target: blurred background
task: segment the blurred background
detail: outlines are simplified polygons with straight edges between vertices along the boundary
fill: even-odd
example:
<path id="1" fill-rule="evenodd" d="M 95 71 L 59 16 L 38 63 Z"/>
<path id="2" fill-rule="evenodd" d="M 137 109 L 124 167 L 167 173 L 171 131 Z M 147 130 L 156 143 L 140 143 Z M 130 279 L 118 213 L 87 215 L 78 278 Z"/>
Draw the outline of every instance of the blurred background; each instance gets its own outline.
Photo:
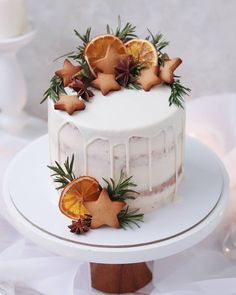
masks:
<path id="1" fill-rule="evenodd" d="M 63 59 L 53 63 L 54 58 L 77 49 L 79 40 L 72 31 L 75 29 L 82 33 L 91 26 L 93 36 L 105 33 L 106 23 L 115 28 L 117 24 L 117 15 L 121 16 L 123 23 L 130 22 L 137 26 L 137 34 L 141 37 L 146 37 L 148 28 L 154 33 L 162 32 L 166 40 L 172 41 L 167 49 L 170 57 L 180 56 L 183 60 L 183 65 L 175 72 L 182 76 L 182 83 L 193 90 L 186 106 L 186 132 L 199 139 L 216 152 L 227 168 L 231 183 L 231 198 L 228 212 L 221 227 L 200 244 L 178 254 L 158 261 L 153 266 L 153 277 L 158 279 L 152 286 L 152 294 L 228 294 L 235 294 L 236 278 L 236 165 L 236 85 L 235 81 L 236 57 L 236 40 L 235 36 L 236 18 L 236 0 L 70 0 L 44 1 L 26 0 L 28 16 L 37 32 L 36 36 L 27 34 L 16 39 L 24 39 L 25 46 L 16 54 L 24 72 L 28 91 L 26 110 L 30 116 L 23 112 L 14 116 L 9 113 L 13 110 L 21 110 L 25 100 L 24 81 L 20 81 L 21 73 L 17 71 L 15 56 L 10 49 L 15 46 L 11 40 L 1 40 L 1 32 L 8 31 L 17 19 L 14 15 L 24 15 L 20 11 L 25 0 L 0 0 L 0 152 L 0 214 L 6 215 L 1 188 L 6 168 L 15 154 L 34 139 L 47 132 L 47 103 L 40 105 L 44 91 L 48 88 L 50 79 L 56 70 L 62 66 Z M 36 295 L 43 294 L 58 295 L 63 294 L 90 294 L 87 264 L 81 264 L 76 261 L 53 255 L 27 241 L 13 229 L 11 225 L 0 216 L 0 294 Z M 38 157 L 33 160 L 37 168 L 46 151 L 38 149 Z M 10 25 L 1 25 L 5 22 Z M 22 167 L 23 173 L 26 168 Z"/>
<path id="2" fill-rule="evenodd" d="M 28 87 L 28 98 L 26 111 L 41 118 L 46 119 L 46 104 L 38 106 L 43 93 L 47 88 L 51 77 L 56 69 L 61 66 L 63 59 L 53 63 L 55 58 L 76 48 L 79 40 L 73 33 L 73 29 L 77 29 L 81 33 L 85 32 L 87 27 L 92 26 L 92 36 L 105 32 L 106 23 L 115 28 L 117 23 L 117 15 L 121 16 L 123 23 L 129 21 L 137 26 L 137 34 L 141 37 L 146 37 L 148 27 L 153 33 L 162 32 L 166 40 L 172 41 L 167 50 L 171 57 L 180 56 L 184 62 L 177 73 L 182 76 L 183 83 L 192 89 L 192 98 L 211 94 L 236 91 L 235 75 L 236 59 L 234 58 L 236 49 L 236 40 L 234 36 L 236 1 L 232 0 L 223 1 L 219 0 L 183 0 L 179 1 L 173 0 L 158 1 L 142 0 L 91 0 L 87 1 L 79 0 L 61 0 L 53 1 L 49 0 L 37 1 L 27 0 L 27 11 L 37 31 L 37 35 L 31 44 L 20 51 L 18 56 L 26 78 Z"/>

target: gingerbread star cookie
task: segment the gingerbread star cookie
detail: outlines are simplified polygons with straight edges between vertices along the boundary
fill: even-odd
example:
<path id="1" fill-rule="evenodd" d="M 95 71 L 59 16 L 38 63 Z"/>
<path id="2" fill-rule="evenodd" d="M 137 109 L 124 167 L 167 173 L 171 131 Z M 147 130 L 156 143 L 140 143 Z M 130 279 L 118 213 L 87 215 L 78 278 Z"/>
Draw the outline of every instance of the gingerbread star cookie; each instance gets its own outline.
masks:
<path id="1" fill-rule="evenodd" d="M 103 73 L 108 74 L 114 74 L 115 72 L 115 67 L 122 56 L 125 56 L 118 53 L 116 48 L 115 48 L 111 45 L 109 46 L 108 47 L 105 55 L 103 58 L 99 59 L 93 63 L 95 70 L 98 70 Z"/>
<path id="2" fill-rule="evenodd" d="M 61 95 L 60 94 L 59 99 L 54 105 L 54 108 L 57 110 L 61 110 L 65 111 L 70 115 L 72 115 L 75 111 L 84 110 L 86 106 L 85 103 L 81 100 L 75 95 Z"/>
<path id="3" fill-rule="evenodd" d="M 75 66 L 67 59 L 65 59 L 64 63 L 63 68 L 55 72 L 55 74 L 61 78 L 62 78 L 63 82 L 63 84 L 65 87 L 69 85 L 72 81 L 73 76 L 77 74 L 81 70 L 81 66 Z"/>
<path id="4" fill-rule="evenodd" d="M 152 67 L 145 69 L 141 70 L 141 71 L 140 75 L 137 81 L 138 83 L 142 85 L 142 87 L 145 91 L 149 91 L 152 87 L 161 83 L 162 82 L 160 78 L 157 76 L 158 72 L 158 66 L 152 66 Z"/>
<path id="5" fill-rule="evenodd" d="M 125 202 L 119 201 L 111 201 L 111 200 L 107 191 L 104 187 L 100 194 L 98 200 L 89 202 L 84 202 L 83 205 L 85 206 L 92 216 L 91 227 L 93 229 L 101 227 L 102 225 L 106 225 L 110 226 L 114 228 L 119 228 L 120 226 L 119 221 L 117 216 L 118 214 L 126 204 Z"/>
<path id="6" fill-rule="evenodd" d="M 91 82 L 92 86 L 100 90 L 101 90 L 102 94 L 105 95 L 109 93 L 111 91 L 120 90 L 121 88 L 121 87 L 117 82 L 115 79 L 115 75 L 113 74 L 98 73 L 96 79 Z"/>
<path id="7" fill-rule="evenodd" d="M 182 63 L 182 61 L 181 59 L 177 57 L 178 58 L 169 59 L 165 59 L 164 62 L 164 66 L 161 66 L 160 70 L 160 74 L 159 75 L 162 81 L 163 81 L 169 84 L 172 84 L 174 79 L 174 72 L 178 66 Z"/>

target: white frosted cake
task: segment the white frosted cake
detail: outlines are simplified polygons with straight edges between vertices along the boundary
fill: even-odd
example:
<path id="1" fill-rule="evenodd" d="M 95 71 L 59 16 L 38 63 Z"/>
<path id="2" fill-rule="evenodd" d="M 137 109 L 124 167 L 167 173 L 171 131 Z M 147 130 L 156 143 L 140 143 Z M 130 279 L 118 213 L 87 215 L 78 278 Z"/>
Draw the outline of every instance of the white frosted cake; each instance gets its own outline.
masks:
<path id="1" fill-rule="evenodd" d="M 166 86 L 157 86 L 148 92 L 125 89 L 104 96 L 99 92 L 95 91 L 96 98 L 88 104 L 85 110 L 71 116 L 63 111 L 54 110 L 53 102 L 49 101 L 49 111 L 48 115 L 49 125 L 50 153 L 52 162 L 64 163 L 68 156 L 75 155 L 75 163 L 74 170 L 76 175 L 89 175 L 97 179 L 102 184 L 104 175 L 118 181 L 121 169 L 128 175 L 132 175 L 138 186 L 137 190 L 140 194 L 133 200 L 129 200 L 130 207 L 139 208 L 146 212 L 158 207 L 174 199 L 180 179 L 183 173 L 183 156 L 185 132 L 185 110 L 174 106 L 169 106 L 168 99 L 171 90 Z"/>
<path id="2" fill-rule="evenodd" d="M 143 214 L 158 208 L 176 199 L 178 187 L 184 172 L 185 111 L 184 106 L 184 97 L 190 90 L 182 85 L 179 77 L 173 73 L 183 61 L 179 57 L 171 58 L 161 51 L 168 45 L 161 34 L 153 35 L 149 30 L 149 35 L 144 39 L 138 38 L 134 33 L 135 27 L 128 23 L 122 29 L 120 24 L 115 32 L 107 25 L 107 34 L 91 38 L 91 28 L 87 29 L 84 35 L 74 31 L 82 42 L 74 53 L 66 58 L 62 68 L 56 71 L 50 82 L 50 88 L 45 92 L 43 102 L 48 98 L 48 121 L 51 163 L 49 167 L 53 172 L 52 177 L 60 192 L 59 207 L 62 213 L 74 221 L 69 227 L 73 233 L 81 234 L 95 228 L 106 225 L 116 228 L 136 225 L 143 220 Z"/>

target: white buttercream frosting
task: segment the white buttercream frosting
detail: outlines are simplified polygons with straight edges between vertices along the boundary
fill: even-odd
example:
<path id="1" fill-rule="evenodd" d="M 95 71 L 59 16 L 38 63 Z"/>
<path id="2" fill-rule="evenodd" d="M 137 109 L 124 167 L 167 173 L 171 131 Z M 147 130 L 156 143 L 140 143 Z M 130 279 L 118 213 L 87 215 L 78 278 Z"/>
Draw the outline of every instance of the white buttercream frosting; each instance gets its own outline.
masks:
<path id="1" fill-rule="evenodd" d="M 168 86 L 164 87 L 157 87 L 148 92 L 141 90 L 124 89 L 110 93 L 106 96 L 101 95 L 101 92 L 96 90 L 94 92 L 95 95 L 89 104 L 87 102 L 85 111 L 75 113 L 70 118 L 72 122 L 86 128 L 95 130 L 95 129 L 104 134 L 112 132 L 126 132 L 129 130 L 139 130 L 144 128 L 148 128 L 161 122 L 172 115 L 176 110 L 176 106 L 169 107 L 169 103 L 167 98 L 170 94 L 170 89 Z M 62 112 L 61 115 L 67 117 L 66 113 Z"/>
<path id="2" fill-rule="evenodd" d="M 175 105 L 169 106 L 168 98 L 170 95 L 170 89 L 168 86 L 154 87 L 149 93 L 142 90 L 121 89 L 123 90 L 110 93 L 107 96 L 103 96 L 100 91 L 93 90 L 95 95 L 90 102 L 86 104 L 86 109 L 81 112 L 77 112 L 70 116 L 64 111 L 59 111 L 61 117 L 65 120 L 70 122 L 76 126 L 79 125 L 81 129 L 86 129 L 86 131 L 99 132 L 99 136 L 116 136 L 117 133 L 129 134 L 133 137 L 134 133 L 138 135 L 146 131 L 150 134 L 150 128 L 156 128 L 157 125 L 161 124 L 172 117 L 178 110 L 178 109 Z"/>

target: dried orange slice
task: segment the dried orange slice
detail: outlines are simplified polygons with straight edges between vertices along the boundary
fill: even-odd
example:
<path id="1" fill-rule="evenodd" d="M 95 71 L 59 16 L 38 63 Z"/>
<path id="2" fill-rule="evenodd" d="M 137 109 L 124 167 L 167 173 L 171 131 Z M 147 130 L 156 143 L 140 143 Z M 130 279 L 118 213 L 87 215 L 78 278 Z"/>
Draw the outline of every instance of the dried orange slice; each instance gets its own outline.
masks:
<path id="1" fill-rule="evenodd" d="M 150 41 L 142 39 L 138 39 L 136 38 L 131 40 L 126 43 L 125 44 L 127 50 L 127 54 L 132 55 L 136 61 L 140 63 L 144 62 L 145 64 L 149 66 L 153 66 L 157 65 L 158 61 L 158 57 L 157 52 L 154 46 Z"/>
<path id="2" fill-rule="evenodd" d="M 63 190 L 60 197 L 59 203 L 59 207 L 62 213 L 68 217 L 74 219 L 78 218 L 85 215 L 85 214 L 89 214 L 88 210 L 84 207 L 83 202 L 86 201 L 94 201 L 98 199 L 100 193 L 99 184 L 96 179 L 88 176 L 84 176 L 77 178 L 67 185 Z"/>
<path id="3" fill-rule="evenodd" d="M 95 75 L 94 68 L 95 68 L 94 63 L 95 62 L 100 59 L 104 57 L 106 54 L 108 47 L 111 46 L 116 49 L 117 53 L 120 54 L 126 54 L 126 48 L 123 43 L 119 38 L 115 36 L 110 34 L 105 34 L 107 35 L 101 35 L 91 40 L 87 45 L 84 51 L 85 56 L 88 63 L 93 74 Z"/>

